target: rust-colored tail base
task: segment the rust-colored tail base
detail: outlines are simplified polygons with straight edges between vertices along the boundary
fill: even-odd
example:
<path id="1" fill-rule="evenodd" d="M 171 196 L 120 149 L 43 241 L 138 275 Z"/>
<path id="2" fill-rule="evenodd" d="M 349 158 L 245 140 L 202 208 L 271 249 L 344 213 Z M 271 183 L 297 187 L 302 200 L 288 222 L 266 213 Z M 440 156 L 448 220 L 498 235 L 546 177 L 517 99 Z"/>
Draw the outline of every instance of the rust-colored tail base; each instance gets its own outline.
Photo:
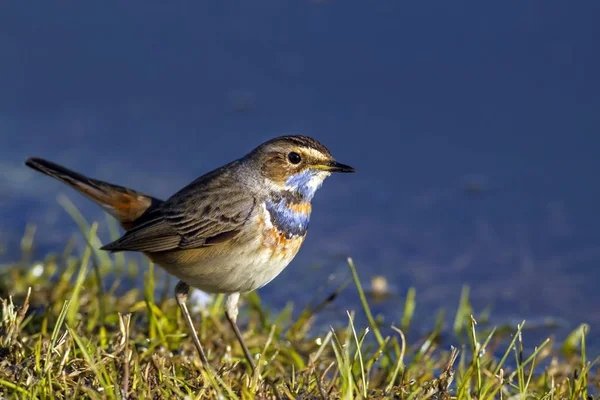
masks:
<path id="1" fill-rule="evenodd" d="M 29 167 L 54 178 L 64 183 L 78 191 L 99 205 L 107 212 L 117 219 L 125 230 L 131 229 L 137 220 L 148 211 L 159 205 L 162 201 L 137 191 L 120 186 L 89 178 L 85 176 L 54 163 L 40 158 L 30 158 L 24 163 Z"/>

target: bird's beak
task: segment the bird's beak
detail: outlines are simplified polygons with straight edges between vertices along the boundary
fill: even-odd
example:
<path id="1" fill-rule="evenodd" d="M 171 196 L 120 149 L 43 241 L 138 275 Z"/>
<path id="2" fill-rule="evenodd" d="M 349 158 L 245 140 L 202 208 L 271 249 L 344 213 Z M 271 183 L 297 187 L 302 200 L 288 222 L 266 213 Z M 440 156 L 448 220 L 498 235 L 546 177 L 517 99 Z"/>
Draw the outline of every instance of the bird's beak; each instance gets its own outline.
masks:
<path id="1" fill-rule="evenodd" d="M 355 169 L 348 165 L 342 164 L 335 161 L 332 161 L 319 166 L 323 169 L 330 172 L 331 172 L 355 173 Z"/>

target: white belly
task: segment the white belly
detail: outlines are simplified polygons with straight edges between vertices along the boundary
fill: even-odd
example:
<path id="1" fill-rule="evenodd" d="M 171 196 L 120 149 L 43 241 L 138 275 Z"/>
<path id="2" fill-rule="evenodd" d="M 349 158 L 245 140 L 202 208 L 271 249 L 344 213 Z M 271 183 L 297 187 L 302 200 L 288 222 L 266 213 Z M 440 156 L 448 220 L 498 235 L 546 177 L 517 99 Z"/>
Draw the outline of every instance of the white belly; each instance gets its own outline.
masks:
<path id="1" fill-rule="evenodd" d="M 279 233 L 261 213 L 250 226 L 260 225 L 262 234 L 257 235 L 256 229 L 242 231 L 235 238 L 228 242 L 198 249 L 184 250 L 161 256 L 153 255 L 152 259 L 165 270 L 191 286 L 209 293 L 241 293 L 255 290 L 267 284 L 284 270 L 297 253 L 305 237 L 296 237 L 289 239 Z"/>

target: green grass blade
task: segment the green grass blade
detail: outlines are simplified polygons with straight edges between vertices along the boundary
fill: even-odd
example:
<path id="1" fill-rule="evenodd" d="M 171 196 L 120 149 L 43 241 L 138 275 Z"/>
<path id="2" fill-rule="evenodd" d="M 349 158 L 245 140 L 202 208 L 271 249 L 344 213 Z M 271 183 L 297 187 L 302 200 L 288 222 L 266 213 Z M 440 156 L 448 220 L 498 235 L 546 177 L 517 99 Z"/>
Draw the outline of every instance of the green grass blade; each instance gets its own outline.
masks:
<path id="1" fill-rule="evenodd" d="M 74 285 L 71 300 L 71 304 L 67 312 L 67 321 L 69 325 L 75 325 L 75 321 L 80 305 L 80 300 L 79 296 L 86 277 L 91 255 L 92 249 L 91 245 L 88 245 L 85 250 L 81 263 L 80 269 Z M 89 239 L 88 243 L 92 243 L 92 238 L 95 237 L 98 225 L 95 222 L 90 229 L 88 237 Z"/>
<path id="2" fill-rule="evenodd" d="M 347 261 L 350 267 L 354 280 L 355 284 L 357 288 L 362 305 L 365 312 L 369 321 L 369 323 L 380 346 L 384 341 L 383 337 L 374 319 L 372 314 L 367 300 L 355 267 L 352 258 L 348 258 Z"/>
<path id="3" fill-rule="evenodd" d="M 51 337 L 51 341 L 47 351 L 44 366 L 44 371 L 47 373 L 49 369 L 51 357 L 51 352 L 55 347 L 63 324 L 68 311 L 70 302 L 69 300 L 65 300 L 62 308 L 55 325 Z"/>
<path id="4" fill-rule="evenodd" d="M 404 311 L 401 324 L 401 329 L 404 331 L 408 331 L 415 312 L 416 306 L 416 290 L 413 286 L 408 290 L 405 304 Z"/>

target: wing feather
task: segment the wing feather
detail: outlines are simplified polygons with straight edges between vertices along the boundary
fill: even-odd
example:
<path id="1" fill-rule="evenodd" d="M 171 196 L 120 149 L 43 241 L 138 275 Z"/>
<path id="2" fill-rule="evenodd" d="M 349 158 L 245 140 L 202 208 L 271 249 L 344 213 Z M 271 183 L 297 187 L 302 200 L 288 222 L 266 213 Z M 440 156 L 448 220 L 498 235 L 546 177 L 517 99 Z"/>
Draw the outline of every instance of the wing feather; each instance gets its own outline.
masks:
<path id="1" fill-rule="evenodd" d="M 200 179 L 187 186 L 162 204 L 159 209 L 154 212 L 153 218 L 149 218 L 124 234 L 120 239 L 106 245 L 103 249 L 111 251 L 130 251 L 155 252 L 179 249 L 188 249 L 216 245 L 229 241 L 238 235 L 245 223 L 249 220 L 256 205 L 256 199 L 237 183 L 231 174 L 223 174 L 207 181 Z"/>

